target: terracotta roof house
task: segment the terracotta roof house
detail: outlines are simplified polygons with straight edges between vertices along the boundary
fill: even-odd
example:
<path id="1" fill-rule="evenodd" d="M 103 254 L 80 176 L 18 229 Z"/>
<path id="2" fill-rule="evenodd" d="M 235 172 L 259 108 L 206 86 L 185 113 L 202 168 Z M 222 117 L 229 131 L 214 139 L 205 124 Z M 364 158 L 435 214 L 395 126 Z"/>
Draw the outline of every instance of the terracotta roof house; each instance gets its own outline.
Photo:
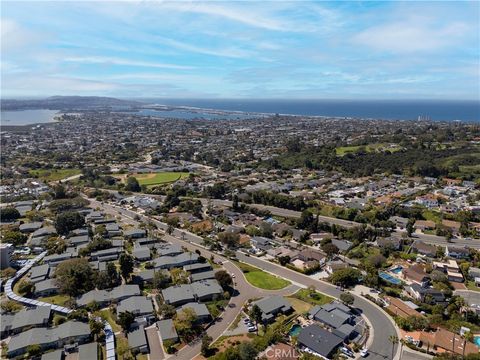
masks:
<path id="1" fill-rule="evenodd" d="M 390 297 L 386 296 L 385 299 L 389 305 L 387 307 L 388 310 L 392 313 L 403 318 L 407 318 L 410 316 L 414 316 L 423 317 L 423 315 L 409 306 L 404 302 L 398 298 Z"/>

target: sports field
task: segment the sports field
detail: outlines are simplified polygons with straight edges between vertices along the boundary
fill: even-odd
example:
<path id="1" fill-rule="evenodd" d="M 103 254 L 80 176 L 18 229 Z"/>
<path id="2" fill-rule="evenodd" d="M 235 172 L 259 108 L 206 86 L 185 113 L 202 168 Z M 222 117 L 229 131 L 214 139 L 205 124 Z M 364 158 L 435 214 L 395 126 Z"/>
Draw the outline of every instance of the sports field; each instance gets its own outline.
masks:
<path id="1" fill-rule="evenodd" d="M 138 181 L 140 185 L 144 185 L 148 186 L 153 185 L 157 185 L 171 183 L 187 177 L 190 175 L 186 172 L 161 172 L 159 173 L 150 173 L 132 174 Z"/>

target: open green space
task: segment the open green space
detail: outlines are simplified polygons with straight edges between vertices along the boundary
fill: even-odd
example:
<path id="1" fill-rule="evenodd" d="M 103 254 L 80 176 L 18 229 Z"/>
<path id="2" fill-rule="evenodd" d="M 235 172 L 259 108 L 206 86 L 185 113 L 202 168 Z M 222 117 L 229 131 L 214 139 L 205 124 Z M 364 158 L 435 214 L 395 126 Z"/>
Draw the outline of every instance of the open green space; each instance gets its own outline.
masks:
<path id="1" fill-rule="evenodd" d="M 331 302 L 335 299 L 326 295 L 322 294 L 317 291 L 312 291 L 309 289 L 301 289 L 296 292 L 296 293 L 289 297 L 289 301 L 291 299 L 297 299 L 302 301 L 311 305 L 323 305 L 327 303 Z"/>
<path id="2" fill-rule="evenodd" d="M 59 294 L 59 295 L 38 298 L 39 301 L 41 301 L 57 305 L 62 306 L 66 305 L 64 304 L 71 298 L 67 295 L 63 295 Z"/>
<path id="3" fill-rule="evenodd" d="M 30 169 L 29 174 L 46 182 L 57 181 L 76 175 L 81 174 L 81 169 L 36 169 L 31 171 Z"/>
<path id="4" fill-rule="evenodd" d="M 238 262 L 234 263 L 241 269 L 245 276 L 248 282 L 252 285 L 256 287 L 268 290 L 276 290 L 284 288 L 291 284 L 290 282 L 284 279 L 277 277 L 266 272 L 260 269 L 250 265 Z"/>
<path id="5" fill-rule="evenodd" d="M 111 325 L 113 332 L 117 332 L 122 330 L 120 326 L 116 323 L 115 319 L 115 315 L 113 314 L 112 310 L 108 309 L 102 309 L 104 310 L 97 311 L 93 314 L 99 316 L 104 320 L 105 320 Z"/>
<path id="6" fill-rule="evenodd" d="M 362 150 L 366 152 L 383 151 L 387 151 L 394 152 L 398 151 L 402 149 L 399 145 L 394 145 L 383 143 L 379 143 L 377 144 L 359 145 L 345 146 L 336 148 L 336 154 L 339 156 L 343 156 L 349 153 L 356 153 Z"/>
<path id="7" fill-rule="evenodd" d="M 153 185 L 157 185 L 171 183 L 188 177 L 190 173 L 184 172 L 160 172 L 160 173 L 132 174 L 138 181 L 140 185 L 144 185 L 148 186 Z"/>

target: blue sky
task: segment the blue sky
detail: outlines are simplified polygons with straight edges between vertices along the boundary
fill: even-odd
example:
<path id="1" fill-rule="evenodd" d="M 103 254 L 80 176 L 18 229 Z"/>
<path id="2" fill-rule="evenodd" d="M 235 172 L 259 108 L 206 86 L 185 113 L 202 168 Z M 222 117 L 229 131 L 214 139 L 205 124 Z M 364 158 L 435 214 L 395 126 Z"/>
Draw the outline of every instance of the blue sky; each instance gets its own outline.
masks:
<path id="1" fill-rule="evenodd" d="M 66 95 L 98 95 L 124 97 L 214 98 L 422 99 L 479 99 L 480 67 L 480 2 L 408 1 L 357 2 L 251 1 L 234 2 L 92 1 L 1 1 L 1 81 L 2 97 Z"/>

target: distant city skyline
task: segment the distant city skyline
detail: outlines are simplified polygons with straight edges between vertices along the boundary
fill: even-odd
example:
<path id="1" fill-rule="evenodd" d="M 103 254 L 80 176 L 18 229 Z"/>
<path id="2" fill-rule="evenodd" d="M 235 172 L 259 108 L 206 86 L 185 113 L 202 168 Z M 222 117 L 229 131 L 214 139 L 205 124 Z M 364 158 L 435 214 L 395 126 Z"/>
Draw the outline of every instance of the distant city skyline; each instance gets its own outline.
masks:
<path id="1" fill-rule="evenodd" d="M 369 99 L 427 99 L 478 100 L 480 96 L 480 5 L 479 1 L 383 2 L 318 1 L 285 2 L 279 1 L 246 2 L 74 1 L 1 1 L 1 35 L 1 97 L 45 97 L 55 95 L 91 95 L 129 98 L 142 97 L 190 98 Z"/>

